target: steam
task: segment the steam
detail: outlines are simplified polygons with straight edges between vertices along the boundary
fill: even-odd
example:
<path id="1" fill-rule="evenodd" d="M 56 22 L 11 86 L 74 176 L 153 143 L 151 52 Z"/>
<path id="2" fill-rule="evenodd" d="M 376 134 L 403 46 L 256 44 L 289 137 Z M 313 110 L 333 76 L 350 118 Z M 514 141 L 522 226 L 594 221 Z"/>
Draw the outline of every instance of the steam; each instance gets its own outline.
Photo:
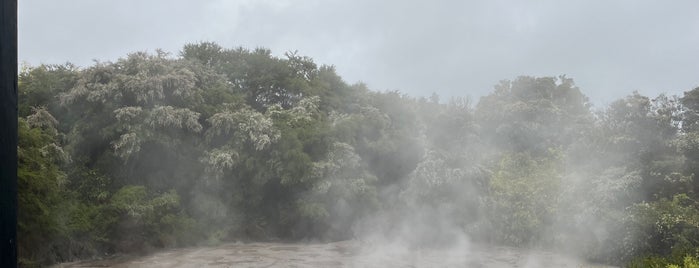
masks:
<path id="1" fill-rule="evenodd" d="M 590 140 L 561 141 L 557 135 L 582 136 L 571 132 L 579 130 L 581 125 L 591 124 L 592 118 L 583 116 L 577 121 L 562 119 L 547 120 L 526 131 L 506 128 L 519 127 L 516 120 L 531 120 L 527 114 L 511 114 L 514 118 L 510 125 L 487 126 L 493 122 L 475 120 L 473 116 L 476 112 L 468 99 L 453 99 L 447 104 L 438 104 L 436 99 L 431 102 L 421 101 L 424 110 L 418 110 L 413 115 L 418 120 L 412 145 L 418 157 L 408 173 L 390 184 L 379 187 L 380 208 L 354 206 L 342 198 L 333 206 L 335 218 L 329 219 L 335 226 L 347 226 L 348 215 L 362 215 L 351 226 L 351 236 L 361 244 L 355 266 L 360 267 L 378 263 L 405 263 L 419 267 L 434 265 L 434 257 L 446 266 L 549 267 L 563 265 L 582 265 L 588 259 L 606 262 L 605 251 L 614 246 L 615 238 L 612 234 L 621 230 L 618 222 L 609 220 L 603 211 L 623 211 L 623 204 L 629 203 L 640 180 L 638 173 L 629 173 L 623 166 L 609 167 L 606 163 L 619 161 L 598 153 L 600 148 L 592 148 Z M 568 78 L 562 77 L 557 84 L 561 91 L 569 90 L 573 99 L 584 98 Z M 516 252 L 517 257 L 500 264 L 488 264 L 493 252 Z M 348 163 L 351 170 L 366 169 L 356 156 L 351 161 L 341 160 L 336 163 Z M 496 88 L 496 93 L 481 100 L 479 112 L 500 107 L 484 107 L 493 95 L 502 94 Z M 585 116 L 586 107 L 567 107 L 575 112 Z M 338 180 L 327 176 L 320 180 L 324 183 Z M 345 180 L 360 177 L 355 174 L 346 174 Z M 382 107 L 381 111 L 401 109 L 397 107 Z M 350 117 L 335 114 L 336 121 Z M 522 86 L 505 82 L 502 87 Z M 542 151 L 540 145 L 554 146 Z M 524 226 L 506 225 L 513 221 Z M 388 117 L 386 125 L 390 127 L 392 118 Z M 332 149 L 329 158 L 334 158 Z M 432 122 L 439 117 L 439 123 Z"/>
<path id="2" fill-rule="evenodd" d="M 216 244 L 238 240 L 282 240 L 322 242 L 356 241 L 354 266 L 391 263 L 426 266 L 437 258 L 453 266 L 489 266 L 496 252 L 513 252 L 504 266 L 552 266 L 569 261 L 552 253 L 605 263 L 621 263 L 646 252 L 633 248 L 634 234 L 624 226 L 633 216 L 630 210 L 663 189 L 644 189 L 649 179 L 662 179 L 685 184 L 693 178 L 680 174 L 685 161 L 673 146 L 679 126 L 672 120 L 681 107 L 666 97 L 652 101 L 636 93 L 597 112 L 569 77 L 521 77 L 497 84 L 494 91 L 474 104 L 467 98 L 456 98 L 442 104 L 437 96 L 417 99 L 397 92 L 370 92 L 363 84 L 349 86 L 327 66 L 317 67 L 310 58 L 288 53 L 286 59 L 272 57 L 269 50 L 224 49 L 213 43 L 187 44 L 180 59 L 137 52 L 115 63 L 100 63 L 88 69 L 71 71 L 76 83 L 58 94 L 62 106 L 52 106 L 55 111 L 70 111 L 64 114 L 38 109 L 26 121 L 36 128 L 59 126 L 65 132 L 66 147 L 73 156 L 88 156 L 74 161 L 76 167 L 91 169 L 113 181 L 89 190 L 103 197 L 98 205 L 80 198 L 68 201 L 94 206 L 95 215 L 114 215 L 113 219 L 95 222 L 107 237 L 87 237 L 106 240 L 104 248 L 129 251 L 131 244 L 160 247 Z M 644 170 L 645 156 L 664 151 L 670 160 L 661 157 L 662 168 Z M 96 181 L 90 172 L 76 172 L 74 180 L 77 184 Z M 121 233 L 146 233 L 150 236 L 120 238 Z M 60 148 L 42 147 L 42 152 L 61 152 Z M 91 113 L 75 114 L 86 106 Z"/>

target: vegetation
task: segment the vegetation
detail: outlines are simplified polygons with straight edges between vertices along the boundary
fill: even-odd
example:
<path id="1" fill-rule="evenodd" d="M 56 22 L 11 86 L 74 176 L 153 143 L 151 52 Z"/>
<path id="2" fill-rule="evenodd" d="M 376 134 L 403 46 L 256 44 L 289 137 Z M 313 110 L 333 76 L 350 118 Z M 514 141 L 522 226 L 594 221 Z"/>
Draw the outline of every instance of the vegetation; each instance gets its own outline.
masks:
<path id="1" fill-rule="evenodd" d="M 396 92 L 372 92 L 362 84 L 347 85 L 330 66 L 317 66 L 311 59 L 290 52 L 280 59 L 265 49 L 223 48 L 213 43 L 187 44 L 177 57 L 163 52 L 134 53 L 115 62 L 98 62 L 84 69 L 69 65 L 46 65 L 23 68 L 19 78 L 19 253 L 23 266 L 37 266 L 100 255 L 239 240 L 302 239 L 335 240 L 348 239 L 372 231 L 397 236 L 411 236 L 410 242 L 424 244 L 448 242 L 457 231 L 478 242 L 572 252 L 593 261 L 636 267 L 698 267 L 699 250 L 699 154 L 699 87 L 679 96 L 648 97 L 635 93 L 595 110 L 569 77 L 522 77 L 502 82 L 474 106 L 468 99 L 413 98 Z"/>

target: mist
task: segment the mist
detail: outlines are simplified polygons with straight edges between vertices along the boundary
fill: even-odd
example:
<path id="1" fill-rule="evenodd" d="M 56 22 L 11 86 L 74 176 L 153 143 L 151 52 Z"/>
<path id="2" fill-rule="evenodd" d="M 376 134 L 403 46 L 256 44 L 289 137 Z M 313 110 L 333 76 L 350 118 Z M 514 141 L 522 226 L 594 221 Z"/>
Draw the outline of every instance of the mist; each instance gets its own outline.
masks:
<path id="1" fill-rule="evenodd" d="M 20 74 L 19 141 L 19 254 L 22 265 L 72 267 L 91 264 L 121 267 L 226 266 L 375 267 L 398 266 L 437 267 L 559 267 L 568 266 L 691 267 L 699 255 L 699 220 L 696 137 L 699 88 L 688 89 L 681 95 L 644 96 L 634 91 L 606 106 L 594 106 L 572 78 L 563 75 L 542 77 L 519 76 L 497 82 L 491 91 L 476 101 L 468 97 L 413 96 L 397 91 L 376 91 L 362 83 L 348 84 L 332 66 L 318 64 L 311 58 L 291 51 L 278 58 L 269 49 L 226 48 L 211 42 L 187 43 L 179 52 L 133 52 L 115 61 L 98 62 L 83 68 L 71 64 L 24 66 Z"/>

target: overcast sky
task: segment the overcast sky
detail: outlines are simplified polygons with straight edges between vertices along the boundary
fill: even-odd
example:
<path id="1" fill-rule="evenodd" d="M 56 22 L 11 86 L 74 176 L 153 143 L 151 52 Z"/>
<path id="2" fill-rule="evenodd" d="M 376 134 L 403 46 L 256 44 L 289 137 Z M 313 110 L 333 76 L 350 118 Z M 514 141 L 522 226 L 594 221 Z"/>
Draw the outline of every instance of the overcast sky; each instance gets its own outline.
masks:
<path id="1" fill-rule="evenodd" d="M 599 107 L 636 90 L 645 95 L 654 96 L 662 92 L 680 94 L 699 85 L 699 0 L 649 1 L 638 0 L 620 1 L 584 0 L 562 1 L 440 1 L 316 0 L 242 0 L 238 1 L 144 0 L 97 1 L 93 0 L 19 0 L 19 60 L 31 64 L 72 62 L 80 66 L 89 66 L 93 60 L 113 61 L 133 51 L 154 51 L 157 47 L 177 55 L 184 44 L 201 41 L 214 41 L 225 47 L 268 47 L 277 55 L 296 50 L 322 64 L 335 65 L 339 74 L 349 83 L 364 82 L 373 90 L 397 90 L 415 96 L 428 96 L 434 91 L 445 99 L 451 96 L 470 96 L 476 100 L 491 91 L 494 84 L 503 79 L 513 79 L 520 75 L 547 76 L 565 75 L 574 79 L 583 92 Z"/>

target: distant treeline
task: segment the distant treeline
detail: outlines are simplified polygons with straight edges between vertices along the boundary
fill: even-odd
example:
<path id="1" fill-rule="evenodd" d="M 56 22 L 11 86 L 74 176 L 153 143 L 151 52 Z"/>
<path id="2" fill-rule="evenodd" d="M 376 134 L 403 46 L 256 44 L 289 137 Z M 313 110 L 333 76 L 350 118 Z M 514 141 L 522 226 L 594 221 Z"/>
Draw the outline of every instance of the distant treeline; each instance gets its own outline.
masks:
<path id="1" fill-rule="evenodd" d="M 19 253 L 23 266 L 42 265 L 113 253 L 145 252 L 160 248 L 213 244 L 238 240 L 343 240 L 373 231 L 391 236 L 397 223 L 412 223 L 396 237 L 415 230 L 414 243 L 440 243 L 451 235 L 442 227 L 454 228 L 476 242 L 572 252 L 591 260 L 620 265 L 664 267 L 673 264 L 689 266 L 699 255 L 699 145 L 699 87 L 678 96 L 648 97 L 635 93 L 595 110 L 569 77 L 521 77 L 503 82 L 474 105 L 466 98 L 415 98 L 396 92 L 373 92 L 362 84 L 347 85 L 331 66 L 318 66 L 309 58 L 291 52 L 279 59 L 266 49 L 223 48 L 213 43 L 187 44 L 177 56 L 161 53 L 134 53 L 114 62 L 98 62 L 82 69 L 69 64 L 23 67 L 19 77 Z"/>

